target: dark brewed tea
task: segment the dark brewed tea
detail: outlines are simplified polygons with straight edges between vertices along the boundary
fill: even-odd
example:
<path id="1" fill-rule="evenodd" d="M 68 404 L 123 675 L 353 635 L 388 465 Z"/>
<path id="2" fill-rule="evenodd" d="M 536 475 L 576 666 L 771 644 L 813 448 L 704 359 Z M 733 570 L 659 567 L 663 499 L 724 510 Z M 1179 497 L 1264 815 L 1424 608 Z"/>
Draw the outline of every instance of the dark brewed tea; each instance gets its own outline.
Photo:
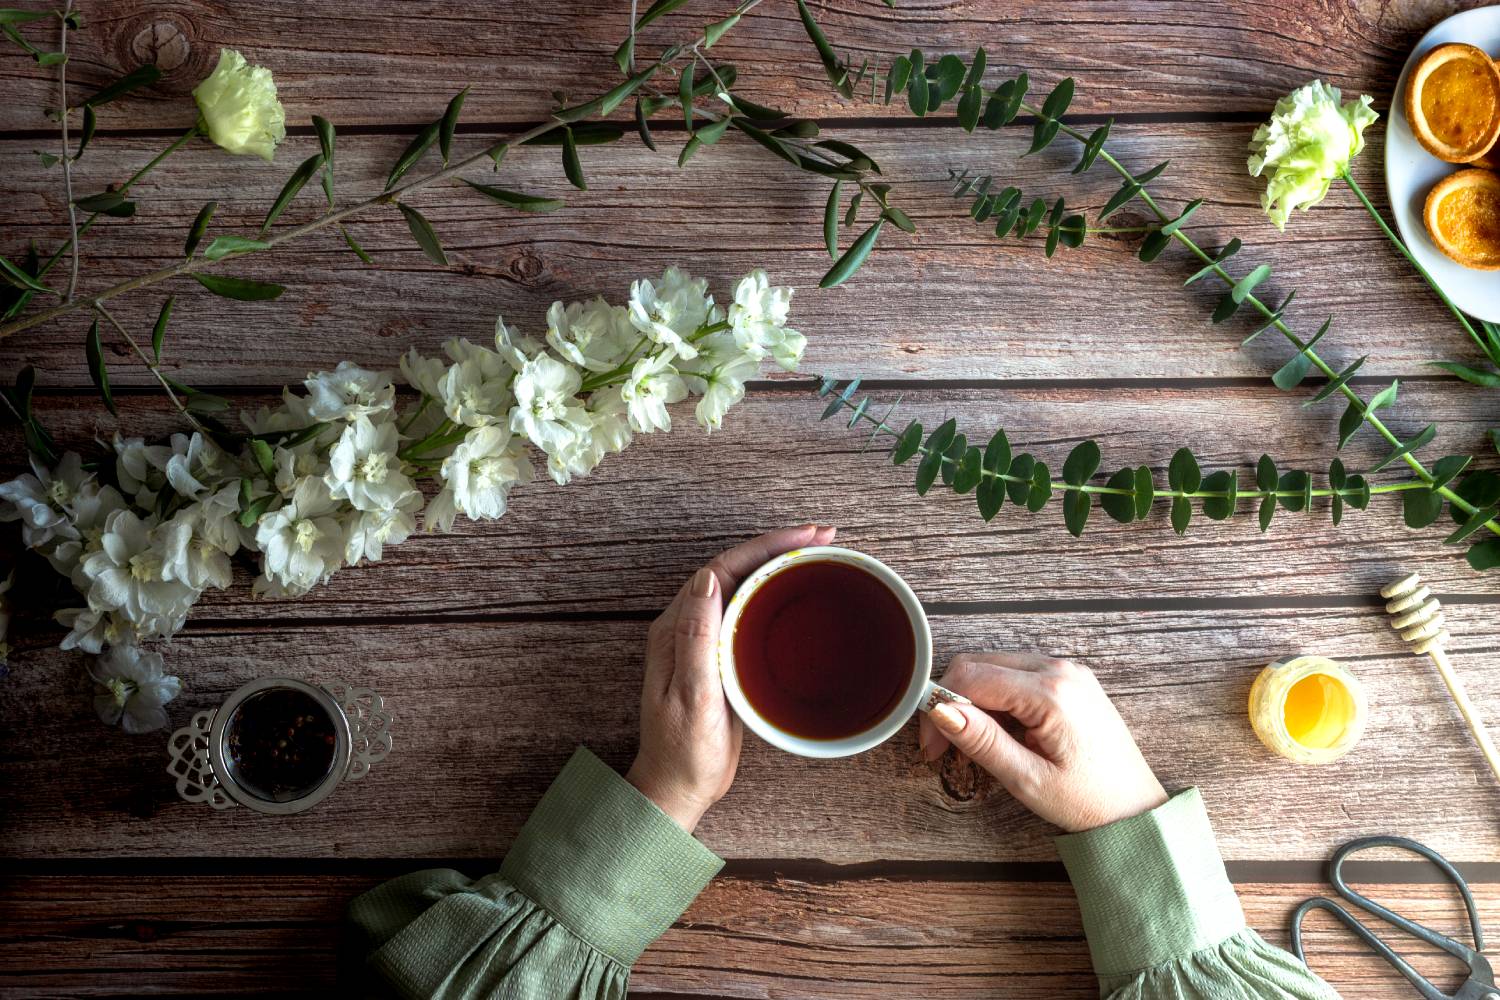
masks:
<path id="1" fill-rule="evenodd" d="M 248 698 L 236 711 L 226 730 L 228 754 L 239 784 L 253 794 L 269 801 L 285 801 L 301 797 L 323 781 L 333 766 L 336 739 L 334 724 L 324 707 L 303 691 L 288 688 L 268 690 Z"/>
<path id="2" fill-rule="evenodd" d="M 739 615 L 733 639 L 735 667 L 742 691 L 758 713 L 782 731 L 807 739 L 840 739 L 857 735 L 877 725 L 896 708 L 907 688 L 915 666 L 915 635 L 901 600 L 879 578 L 856 566 L 830 560 L 790 565 L 771 576 L 751 595 Z"/>

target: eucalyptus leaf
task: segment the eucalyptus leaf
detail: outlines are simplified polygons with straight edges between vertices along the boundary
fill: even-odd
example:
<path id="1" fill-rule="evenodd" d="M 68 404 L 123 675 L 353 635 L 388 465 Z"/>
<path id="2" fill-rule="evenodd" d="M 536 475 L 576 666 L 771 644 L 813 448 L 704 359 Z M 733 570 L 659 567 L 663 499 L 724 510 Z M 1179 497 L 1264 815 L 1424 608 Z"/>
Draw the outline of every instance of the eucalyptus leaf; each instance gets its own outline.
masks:
<path id="1" fill-rule="evenodd" d="M 1201 487 L 1205 492 L 1226 494 L 1222 496 L 1208 496 L 1203 499 L 1202 506 L 1203 514 L 1211 520 L 1220 521 L 1228 519 L 1235 513 L 1237 492 L 1237 472 L 1220 470 L 1210 474 L 1202 480 Z"/>
<path id="2" fill-rule="evenodd" d="M 1275 463 L 1268 454 L 1263 454 L 1257 463 L 1256 482 L 1257 489 L 1261 491 L 1273 491 L 1277 488 L 1279 477 Z"/>
<path id="3" fill-rule="evenodd" d="M 1153 479 L 1151 470 L 1146 466 L 1142 465 L 1135 470 L 1134 483 L 1135 519 L 1144 520 L 1150 512 L 1155 496 Z"/>
<path id="4" fill-rule="evenodd" d="M 1052 490 L 1049 470 L 1044 462 L 1036 461 L 1032 471 L 1031 483 L 1026 502 L 1027 509 L 1032 513 L 1040 511 L 1052 497 Z"/>
<path id="5" fill-rule="evenodd" d="M 1190 449 L 1184 447 L 1177 450 L 1170 461 L 1168 471 L 1169 487 L 1175 491 L 1190 493 L 1198 491 L 1202 481 L 1201 469 Z"/>
<path id="6" fill-rule="evenodd" d="M 1063 499 L 1064 522 L 1067 529 L 1074 537 L 1081 537 L 1088 518 L 1092 503 L 1092 495 L 1086 492 L 1078 491 L 1068 491 Z"/>
<path id="7" fill-rule="evenodd" d="M 1476 544 L 1469 549 L 1465 559 L 1473 570 L 1484 571 L 1500 567 L 1500 538 L 1494 538 Z"/>
<path id="8" fill-rule="evenodd" d="M 1477 509 L 1470 514 L 1460 527 L 1444 539 L 1445 544 L 1458 544 L 1480 530 L 1500 513 L 1500 508 L 1495 505 Z"/>
<path id="9" fill-rule="evenodd" d="M 1307 472 L 1300 470 L 1292 470 L 1281 475 L 1277 483 L 1278 501 L 1283 508 L 1293 512 L 1306 510 L 1310 502 L 1311 479 Z"/>
<path id="10" fill-rule="evenodd" d="M 992 520 L 1003 506 L 1006 493 L 1005 488 L 1005 481 L 997 477 L 985 476 L 979 484 L 976 491 L 976 499 L 981 518 L 987 522 Z"/>
<path id="11" fill-rule="evenodd" d="M 1176 534 L 1184 536 L 1190 524 L 1192 513 L 1192 503 L 1185 497 L 1177 496 L 1172 499 L 1170 515 L 1171 524 Z"/>
<path id="12" fill-rule="evenodd" d="M 986 446 L 983 458 L 983 468 L 996 476 L 1001 476 L 1008 472 L 1012 463 L 1012 456 L 1011 447 L 1003 429 L 997 431 Z"/>
<path id="13" fill-rule="evenodd" d="M 1136 506 L 1134 493 L 1136 470 L 1126 467 L 1113 474 L 1106 482 L 1106 488 L 1128 491 L 1124 494 L 1106 493 L 1100 494 L 1099 501 L 1106 514 L 1118 523 L 1129 523 L 1135 519 Z"/>
<path id="14" fill-rule="evenodd" d="M 1444 498 L 1429 488 L 1415 489 L 1403 492 L 1403 520 L 1407 527 L 1414 529 L 1424 528 L 1434 523 L 1442 513 Z"/>
<path id="15" fill-rule="evenodd" d="M 1277 506 L 1277 498 L 1273 495 L 1267 495 L 1262 500 L 1259 507 L 1258 518 L 1259 528 L 1262 533 L 1266 532 L 1272 524 Z"/>
<path id="16" fill-rule="evenodd" d="M 1435 424 L 1429 424 L 1416 436 L 1402 443 L 1372 468 L 1371 472 L 1379 472 L 1394 462 L 1426 445 L 1436 436 L 1437 428 Z"/>
<path id="17" fill-rule="evenodd" d="M 1113 119 L 1109 119 L 1105 124 L 1098 127 L 1085 142 L 1079 163 L 1071 171 L 1075 174 L 1080 174 L 1088 171 L 1095 161 L 1102 150 L 1113 123 Z"/>
<path id="18" fill-rule="evenodd" d="M 1026 505 L 1031 489 L 1031 478 L 1036 466 L 1035 458 L 1025 452 L 1014 457 L 1009 474 L 1012 478 L 1007 482 L 1006 489 L 1010 500 L 1017 505 Z"/>
<path id="19" fill-rule="evenodd" d="M 1260 264 L 1236 282 L 1233 287 L 1231 293 L 1236 303 L 1243 303 L 1255 288 L 1270 276 L 1271 272 L 1270 266 L 1266 264 Z"/>
<path id="20" fill-rule="evenodd" d="M 892 462 L 896 465 L 904 464 L 920 449 L 923 430 L 922 424 L 912 420 L 899 436 L 892 452 Z"/>
<path id="21" fill-rule="evenodd" d="M 1433 489 L 1439 489 L 1449 484 L 1473 462 L 1472 456 L 1445 456 L 1434 463 L 1431 474 L 1433 479 L 1429 485 Z"/>
<path id="22" fill-rule="evenodd" d="M 1094 440 L 1085 440 L 1072 449 L 1066 459 L 1062 468 L 1063 481 L 1070 485 L 1084 485 L 1098 469 L 1101 459 L 1100 447 Z"/>

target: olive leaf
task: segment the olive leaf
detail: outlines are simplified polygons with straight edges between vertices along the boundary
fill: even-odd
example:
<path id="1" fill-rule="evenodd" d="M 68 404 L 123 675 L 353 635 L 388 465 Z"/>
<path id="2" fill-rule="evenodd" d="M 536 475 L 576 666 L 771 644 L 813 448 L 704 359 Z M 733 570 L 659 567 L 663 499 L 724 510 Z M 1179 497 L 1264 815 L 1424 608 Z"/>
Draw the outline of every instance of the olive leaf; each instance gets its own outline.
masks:
<path id="1" fill-rule="evenodd" d="M 86 358 L 91 378 L 95 386 L 99 391 L 107 408 L 111 414 L 118 415 L 111 388 L 107 367 L 104 360 L 100 338 L 99 320 L 96 316 L 91 325 L 86 338 Z"/>
<path id="2" fill-rule="evenodd" d="M 398 202 L 398 207 L 406 221 L 412 235 L 426 256 L 435 263 L 446 266 L 449 262 L 435 231 L 428 220 L 416 209 L 402 202 Z"/>
<path id="3" fill-rule="evenodd" d="M 217 295 L 242 301 L 254 301 L 271 300 L 279 297 L 285 290 L 284 286 L 274 283 L 221 275 L 196 272 L 192 272 L 192 277 L 202 286 Z"/>

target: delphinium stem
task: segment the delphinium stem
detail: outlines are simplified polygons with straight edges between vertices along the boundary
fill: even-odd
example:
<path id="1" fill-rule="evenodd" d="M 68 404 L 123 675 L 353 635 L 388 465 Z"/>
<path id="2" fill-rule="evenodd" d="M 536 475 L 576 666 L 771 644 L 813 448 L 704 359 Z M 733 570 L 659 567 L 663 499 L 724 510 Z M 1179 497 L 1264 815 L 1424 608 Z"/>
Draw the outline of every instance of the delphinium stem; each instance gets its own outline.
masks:
<path id="1" fill-rule="evenodd" d="M 1283 322 L 1274 311 L 1252 292 L 1243 298 L 1306 356 L 1310 363 L 1332 381 L 1339 374 L 1330 366 Z M 1344 383 L 1337 391 L 1361 412 L 1362 419 L 1395 448 L 1402 448 L 1402 442 L 1367 405 L 1360 395 Z M 1232 288 L 1237 281 L 1209 254 L 1200 247 L 1179 227 L 1171 235 L 1211 269 L 1213 273 Z M 1058 121 L 1061 131 L 1082 144 L 1089 140 L 1085 134 L 1023 102 L 1022 110 L 1039 117 Z M 1448 486 L 1436 487 L 1437 492 L 1458 509 L 1469 515 L 1479 509 L 1464 499 Z M 1400 457 L 1425 484 L 1431 484 L 1435 479 L 1422 462 L 1407 451 Z M 1137 195 L 1163 224 L 1172 220 L 1143 186 Z M 1134 182 L 1134 175 L 1105 149 L 1098 156 L 1123 178 Z M 1493 519 L 1484 526 L 1493 533 L 1500 536 L 1500 523 Z"/>

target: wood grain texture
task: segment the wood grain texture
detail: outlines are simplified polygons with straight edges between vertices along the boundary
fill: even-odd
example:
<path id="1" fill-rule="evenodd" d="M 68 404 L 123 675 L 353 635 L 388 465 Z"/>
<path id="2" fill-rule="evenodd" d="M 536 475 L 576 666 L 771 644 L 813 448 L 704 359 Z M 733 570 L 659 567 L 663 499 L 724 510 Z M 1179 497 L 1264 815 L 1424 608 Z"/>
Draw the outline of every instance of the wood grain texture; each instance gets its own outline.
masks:
<path id="1" fill-rule="evenodd" d="M 275 818 L 180 803 L 165 770 L 165 736 L 134 738 L 100 727 L 92 716 L 83 658 L 54 650 L 55 636 L 30 634 L 0 695 L 0 831 L 13 857 L 498 857 L 574 747 L 582 741 L 622 770 L 634 753 L 645 622 L 584 621 L 451 624 L 191 628 L 173 640 L 169 657 L 187 690 L 171 707 L 177 726 L 252 677 L 275 673 L 314 678 L 351 677 L 385 694 L 394 714 L 395 753 L 369 776 L 302 816 Z M 1456 861 L 1500 858 L 1500 793 L 1431 668 L 1397 648 L 1377 610 L 1240 611 L 1205 610 L 934 615 L 937 663 L 963 651 L 998 648 L 1040 649 L 1093 665 L 1167 787 L 1201 786 L 1230 859 L 1317 858 L 1354 836 L 1395 831 L 1423 840 Z M 727 858 L 807 857 L 842 863 L 887 860 L 1046 860 L 1055 857 L 1047 827 L 971 766 L 922 767 L 913 724 L 878 749 L 847 760 L 818 761 L 790 757 L 750 737 L 733 790 L 697 828 L 703 841 Z M 1245 719 L 1248 687 L 1264 663 L 1294 652 L 1338 655 L 1365 681 L 1372 706 L 1371 726 L 1356 752 L 1325 768 L 1302 768 L 1273 757 L 1258 744 Z M 1454 608 L 1452 654 L 1484 715 L 1500 718 L 1500 620 L 1487 610 Z"/>
<path id="2" fill-rule="evenodd" d="M 303 125 L 316 112 L 342 125 L 430 121 L 458 88 L 472 84 L 471 115 L 486 121 L 536 121 L 554 107 L 548 95 L 559 89 L 578 101 L 603 90 L 619 77 L 610 55 L 625 36 L 629 9 L 616 1 L 588 0 L 560 5 L 370 5 L 344 0 L 320 4 L 314 17 L 296 0 L 240 5 L 187 0 L 83 0 L 76 4 L 89 26 L 74 42 L 70 74 L 83 94 L 141 63 L 154 60 L 167 74 L 160 84 L 132 103 L 111 107 L 103 122 L 110 127 L 153 128 L 193 122 L 189 91 L 214 68 L 221 45 L 237 48 L 272 69 L 291 122 Z M 1088 114 L 1265 112 L 1277 97 L 1315 77 L 1386 100 L 1405 54 L 1431 23 L 1483 0 L 1415 0 L 1407 3 L 1220 0 L 1207 4 L 1181 0 L 1144 5 L 1116 0 L 1085 0 L 1044 7 L 1015 0 L 909 0 L 892 11 L 876 0 L 811 5 L 839 51 L 885 63 L 915 46 L 933 55 L 987 48 L 993 76 L 1027 70 L 1041 82 L 1071 73 L 1083 84 L 1073 109 Z M 791 4 L 765 4 L 712 49 L 717 60 L 738 65 L 745 95 L 801 115 L 826 116 L 869 110 L 870 101 L 840 102 L 830 88 Z M 8 45 L 0 58 L 0 78 L 12 99 L 0 113 L 0 129 L 47 128 L 39 110 L 54 98 L 53 76 Z M 701 35 L 702 26 L 733 11 L 730 0 L 713 0 L 660 20 L 641 38 L 642 55 Z"/>
<path id="3" fill-rule="evenodd" d="M 995 173 L 998 183 L 1095 211 L 1118 189 L 1119 179 L 1099 164 L 1080 178 L 1068 174 L 1078 151 L 1063 139 L 1043 154 L 1022 159 L 1031 130 L 1017 128 L 967 137 L 956 128 L 837 130 L 878 159 L 920 231 L 912 238 L 891 228 L 855 279 L 829 292 L 815 287 L 829 265 L 819 225 L 829 186 L 776 160 L 755 145 L 729 137 L 679 171 L 671 161 L 680 137 L 663 134 L 660 155 L 644 150 L 633 135 L 615 146 L 583 149 L 590 190 L 567 188 L 554 147 L 527 147 L 508 156 L 499 175 L 477 169 L 479 181 L 567 199 L 568 207 L 544 216 L 507 211 L 455 182 L 409 196 L 437 228 L 454 265 L 445 269 L 425 260 L 393 207 L 360 216 L 349 228 L 378 262 L 363 266 L 333 230 L 314 234 L 280 249 L 219 266 L 222 273 L 283 282 L 289 291 L 274 302 L 243 303 L 217 298 L 186 277 L 119 298 L 111 310 L 144 338 L 166 293 L 179 296 L 165 354 L 171 375 L 193 384 L 277 385 L 344 360 L 387 366 L 410 345 L 432 350 L 452 335 L 488 341 L 497 312 L 522 332 L 541 333 L 548 304 L 598 295 L 624 302 L 631 281 L 677 263 L 708 277 L 722 301 L 738 277 L 756 266 L 798 289 L 792 321 L 809 335 L 806 369 L 885 378 L 1013 379 L 1266 378 L 1290 355 L 1286 342 L 1273 332 L 1241 351 L 1239 342 L 1257 326 L 1248 315 L 1217 327 L 1207 319 L 1224 290 L 1209 281 L 1181 288 L 1200 264 L 1177 247 L 1150 266 L 1135 260 L 1136 236 L 1105 235 L 1047 261 L 1039 239 L 1001 243 L 950 197 L 949 167 Z M 1280 235 L 1258 211 L 1259 183 L 1244 172 L 1247 124 L 1118 126 L 1110 147 L 1137 170 L 1170 158 L 1172 165 L 1152 187 L 1169 208 L 1207 197 L 1187 229 L 1208 248 L 1243 237 L 1237 274 L 1265 261 L 1276 268 L 1262 293 L 1274 302 L 1297 289 L 1293 327 L 1309 337 L 1330 313 L 1336 325 L 1319 350 L 1338 366 L 1368 353 L 1365 377 L 1435 374 L 1429 360 L 1473 354 L 1462 331 L 1343 187 Z M 274 167 L 195 145 L 171 158 L 137 190 L 142 206 L 137 219 L 102 224 L 85 236 L 84 294 L 177 261 L 190 223 L 206 201 L 222 201 L 212 232 L 253 235 L 288 174 L 317 144 L 305 136 L 291 141 Z M 0 251 L 16 260 L 30 239 L 53 248 L 65 233 L 55 180 L 35 165 L 35 140 L 0 142 L 0 159 L 14 180 Z M 35 363 L 43 385 L 89 385 L 82 344 L 87 323 L 81 315 L 0 341 L 0 370 Z M 352 136 L 339 141 L 340 198 L 374 194 L 407 137 Z M 79 164 L 77 190 L 92 193 L 147 160 L 167 141 L 109 138 Z M 105 337 L 117 384 L 149 382 L 118 337 Z M 277 225 L 291 227 L 323 212 L 322 198 L 310 186 Z M 1358 161 L 1363 181 L 1379 198 L 1378 157 Z M 1113 216 L 1118 227 L 1145 223 L 1138 203 Z"/>
<path id="4" fill-rule="evenodd" d="M 232 590 L 207 592 L 195 615 L 226 620 L 295 619 L 620 612 L 656 614 L 693 570 L 722 549 L 770 527 L 810 521 L 838 525 L 845 543 L 868 551 L 897 568 L 931 606 L 955 608 L 981 603 L 1108 601 L 1142 600 L 1189 608 L 1210 600 L 1275 607 L 1373 605 L 1379 587 L 1415 567 L 1448 599 L 1500 599 L 1500 577 L 1469 570 L 1460 547 L 1441 545 L 1446 523 L 1415 532 L 1403 525 L 1399 499 L 1380 496 L 1333 528 L 1322 500 L 1311 514 L 1282 513 L 1263 536 L 1249 503 L 1227 524 L 1197 518 L 1185 538 L 1171 532 L 1164 502 L 1147 522 L 1119 525 L 1095 508 L 1082 539 L 1071 538 L 1062 524 L 1059 499 L 1036 516 L 1010 505 L 986 525 L 972 499 L 943 490 L 919 498 L 912 487 L 913 467 L 892 467 L 883 449 L 863 450 L 868 435 L 817 418 L 823 405 L 810 391 L 766 387 L 731 412 L 723 431 L 707 437 L 692 423 L 691 406 L 675 407 L 676 430 L 646 437 L 604 462 L 589 479 L 560 488 L 545 478 L 517 491 L 506 517 L 485 524 L 462 520 L 451 535 L 419 535 L 389 550 L 383 563 L 341 570 L 329 584 L 291 601 L 250 601 L 246 571 Z M 979 442 L 1003 426 L 1017 449 L 1031 448 L 1055 470 L 1076 442 L 1091 435 L 1102 444 L 1106 473 L 1124 465 L 1149 464 L 1164 483 L 1164 466 L 1177 447 L 1189 443 L 1206 469 L 1239 466 L 1246 487 L 1262 446 L 1284 467 L 1327 468 L 1338 414 L 1336 407 L 1299 408 L 1286 396 L 1249 388 L 1213 391 L 1065 388 L 909 391 L 896 419 L 920 418 L 931 426 L 951 415 Z M 1485 391 L 1423 381 L 1405 387 L 1392 424 L 1407 435 L 1434 419 L 1444 428 L 1431 454 L 1485 449 L 1483 433 L 1493 420 Z M 36 408 L 59 439 L 92 455 L 116 425 L 91 396 L 39 398 Z M 122 400 L 121 428 L 158 436 L 177 425 L 156 393 Z M 1367 468 L 1385 453 L 1368 430 L 1355 438 L 1341 455 L 1351 469 Z M 0 438 L 6 454 L 19 455 L 21 444 L 12 427 Z M 1395 635 L 1375 632 L 1368 642 L 1393 649 Z M 876 404 L 895 401 L 896 391 L 874 392 Z M 38 564 L 34 578 L 45 584 L 52 572 Z"/>
<path id="5" fill-rule="evenodd" d="M 899 995 L 965 1000 L 1082 1000 L 1098 996 L 1071 888 L 1062 884 L 856 880 L 829 883 L 721 878 L 711 884 L 675 926 L 645 952 L 632 977 L 632 995 L 758 998 L 796 997 L 811 1000 Z M 175 877 L 165 876 L 18 877 L 0 880 L 0 972 L 9 998 L 117 996 L 126 991 L 160 995 L 278 993 L 355 995 L 351 976 L 339 977 L 341 923 L 348 900 L 377 882 L 366 876 Z M 1391 1000 L 1411 995 L 1390 970 L 1324 914 L 1310 917 L 1306 945 L 1311 965 L 1349 998 Z M 1442 933 L 1468 939 L 1457 897 L 1439 885 L 1403 884 L 1365 887 L 1374 897 Z M 1309 885 L 1255 884 L 1239 886 L 1249 924 L 1283 947 L 1287 915 L 1297 902 L 1320 889 Z M 1451 962 L 1424 945 L 1402 942 L 1402 953 L 1446 990 L 1459 981 Z M 1475 885 L 1482 922 L 1500 921 L 1500 885 Z"/>

